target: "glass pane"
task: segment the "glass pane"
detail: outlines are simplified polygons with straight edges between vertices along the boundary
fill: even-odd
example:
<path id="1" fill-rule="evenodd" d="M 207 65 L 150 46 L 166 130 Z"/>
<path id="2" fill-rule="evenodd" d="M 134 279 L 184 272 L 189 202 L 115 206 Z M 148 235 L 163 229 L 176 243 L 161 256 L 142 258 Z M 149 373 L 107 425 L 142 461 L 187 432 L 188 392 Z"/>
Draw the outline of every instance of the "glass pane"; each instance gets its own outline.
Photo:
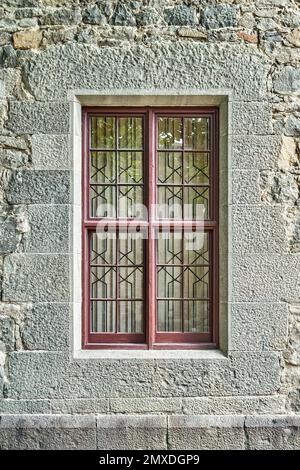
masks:
<path id="1" fill-rule="evenodd" d="M 209 303 L 201 301 L 184 301 L 184 332 L 201 333 L 209 333 Z"/>
<path id="2" fill-rule="evenodd" d="M 184 155 L 184 182 L 187 184 L 196 184 L 194 185 L 203 184 L 209 184 L 209 155 L 205 153 L 185 152 Z"/>
<path id="3" fill-rule="evenodd" d="M 132 268 L 126 267 L 120 267 L 119 270 L 119 294 L 120 298 L 137 299 L 143 299 L 143 267 L 136 267 Z"/>
<path id="4" fill-rule="evenodd" d="M 191 247 L 190 240 L 192 243 L 192 239 L 187 238 L 187 242 L 189 245 L 189 249 L 185 249 L 184 253 L 185 257 L 185 263 L 190 265 L 195 264 L 201 264 L 205 265 L 209 264 L 209 238 L 208 233 L 198 233 L 196 241 L 194 250 L 192 245 Z"/>
<path id="5" fill-rule="evenodd" d="M 120 301 L 119 305 L 120 325 L 120 332 L 125 333 L 141 333 L 144 331 L 143 316 L 143 302 L 139 301 L 129 302 L 125 301 Z"/>
<path id="6" fill-rule="evenodd" d="M 130 218 L 135 217 L 139 215 L 139 208 L 135 207 L 136 204 L 143 204 L 143 188 L 140 186 L 119 186 L 118 201 L 118 216 L 122 218 Z"/>
<path id="7" fill-rule="evenodd" d="M 159 218 L 180 219 L 182 218 L 182 187 L 174 186 L 159 186 L 158 190 Z"/>
<path id="8" fill-rule="evenodd" d="M 185 139 L 184 146 L 186 149 L 209 150 L 209 119 L 201 117 L 192 117 L 188 118 L 184 118 L 184 133 Z"/>
<path id="9" fill-rule="evenodd" d="M 160 149 L 181 149 L 183 144 L 182 127 L 182 118 L 170 117 L 159 117 L 158 120 L 158 143 Z"/>
<path id="10" fill-rule="evenodd" d="M 157 323 L 158 323 L 157 329 L 161 332 L 182 332 L 181 317 L 181 308 L 182 302 L 175 300 L 159 300 L 157 303 L 158 314 L 158 319 Z"/>
<path id="11" fill-rule="evenodd" d="M 165 184 L 169 183 L 173 183 L 182 184 L 182 154 L 179 152 L 158 152 L 158 182 Z"/>
<path id="12" fill-rule="evenodd" d="M 116 298 L 116 269 L 111 267 L 91 267 L 91 298 Z"/>
<path id="13" fill-rule="evenodd" d="M 115 129 L 115 117 L 108 117 L 102 116 L 100 117 L 91 117 L 91 147 L 94 148 L 104 149 L 109 148 L 116 148 Z"/>
<path id="14" fill-rule="evenodd" d="M 203 210 L 204 212 L 204 217 L 206 220 L 209 216 L 209 188 L 203 187 L 184 187 L 184 218 L 186 219 L 203 220 Z"/>
<path id="15" fill-rule="evenodd" d="M 118 120 L 118 149 L 143 149 L 143 119 L 140 117 L 119 117 Z"/>
<path id="16" fill-rule="evenodd" d="M 168 232 L 164 233 L 159 231 L 158 238 L 158 255 L 157 259 L 159 264 L 181 264 L 183 260 L 182 245 L 182 232 Z"/>
<path id="17" fill-rule="evenodd" d="M 143 180 L 143 156 L 142 152 L 118 152 L 118 175 L 119 183 L 141 183 Z"/>
<path id="18" fill-rule="evenodd" d="M 182 267 L 158 267 L 158 298 L 181 298 L 182 276 Z"/>
<path id="19" fill-rule="evenodd" d="M 120 234 L 119 247 L 120 252 L 119 255 L 119 262 L 120 266 L 135 265 L 142 265 L 144 261 L 143 258 L 143 249 L 144 241 L 141 236 L 141 234 L 136 233 L 128 233 L 124 239 L 123 236 L 125 234 Z"/>
<path id="20" fill-rule="evenodd" d="M 108 264 L 112 265 L 116 263 L 116 240 L 108 236 L 101 236 L 105 234 L 102 234 L 98 236 L 96 232 L 91 235 L 91 264 L 96 265 L 103 265 Z"/>
<path id="21" fill-rule="evenodd" d="M 115 196 L 116 190 L 114 186 L 97 186 L 91 185 L 91 217 L 109 217 L 113 218 L 116 216 L 115 211 Z"/>
<path id="22" fill-rule="evenodd" d="M 109 301 L 91 301 L 91 332 L 115 332 L 116 322 L 116 303 Z"/>
<path id="23" fill-rule="evenodd" d="M 209 298 L 209 271 L 208 267 L 196 267 L 190 266 L 184 269 L 184 297 L 192 299 L 205 299 Z"/>
<path id="24" fill-rule="evenodd" d="M 97 184 L 106 183 L 114 183 L 116 179 L 116 159 L 115 152 L 91 152 L 91 162 L 90 175 L 91 183 Z"/>

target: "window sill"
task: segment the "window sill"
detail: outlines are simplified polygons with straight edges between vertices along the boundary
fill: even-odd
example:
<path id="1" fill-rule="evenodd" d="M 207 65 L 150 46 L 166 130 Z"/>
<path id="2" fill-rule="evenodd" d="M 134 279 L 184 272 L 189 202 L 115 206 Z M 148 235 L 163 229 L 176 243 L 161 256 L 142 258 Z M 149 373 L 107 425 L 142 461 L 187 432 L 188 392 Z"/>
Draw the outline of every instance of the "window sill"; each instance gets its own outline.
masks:
<path id="1" fill-rule="evenodd" d="M 212 349 L 210 350 L 142 350 L 104 350 L 106 349 L 98 350 L 87 350 L 75 350 L 73 353 L 73 359 L 114 359 L 118 360 L 121 359 L 143 359 L 147 360 L 152 359 L 201 359 L 207 360 L 212 359 L 227 359 L 224 353 L 219 350 Z"/>

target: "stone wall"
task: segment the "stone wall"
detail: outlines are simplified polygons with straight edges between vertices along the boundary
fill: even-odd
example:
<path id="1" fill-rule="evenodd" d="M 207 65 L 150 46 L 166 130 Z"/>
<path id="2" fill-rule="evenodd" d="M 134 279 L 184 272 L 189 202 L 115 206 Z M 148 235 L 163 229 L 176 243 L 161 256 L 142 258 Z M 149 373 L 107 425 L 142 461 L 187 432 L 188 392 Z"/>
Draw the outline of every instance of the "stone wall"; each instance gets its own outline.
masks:
<path id="1" fill-rule="evenodd" d="M 130 1 L 4 0 L 0 7 L 0 411 L 0 448 L 60 447 L 62 435 L 66 447 L 146 447 L 299 448 L 300 376 L 300 143 L 300 11 L 298 2 L 289 0 L 183 1 L 164 0 Z M 70 93 L 77 89 L 110 91 L 123 90 L 226 90 L 232 95 L 231 142 L 231 175 L 232 245 L 230 274 L 233 296 L 223 300 L 229 313 L 229 341 L 225 353 L 205 358 L 76 360 L 72 357 L 70 324 L 72 315 L 70 265 L 71 258 L 72 172 Z"/>

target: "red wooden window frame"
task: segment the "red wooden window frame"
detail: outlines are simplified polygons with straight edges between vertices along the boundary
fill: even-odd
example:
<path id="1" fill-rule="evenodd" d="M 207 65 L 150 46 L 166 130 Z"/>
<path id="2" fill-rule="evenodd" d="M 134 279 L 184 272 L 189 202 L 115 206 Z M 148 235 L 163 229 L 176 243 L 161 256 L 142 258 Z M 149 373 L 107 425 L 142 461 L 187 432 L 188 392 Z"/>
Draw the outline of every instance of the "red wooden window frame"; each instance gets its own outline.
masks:
<path id="1" fill-rule="evenodd" d="M 83 108 L 82 207 L 82 339 L 82 348 L 87 349 L 210 349 L 218 347 L 219 272 L 219 250 L 218 237 L 219 227 L 218 223 L 219 215 L 219 177 L 218 164 L 219 158 L 218 143 L 219 115 L 217 107 L 99 107 L 95 108 Z M 139 222 L 140 226 L 148 231 L 148 238 L 145 242 L 144 265 L 144 317 L 145 333 L 95 333 L 90 331 L 90 234 L 95 231 L 97 224 L 105 226 L 113 223 L 117 231 L 127 228 L 130 219 L 102 219 L 91 217 L 89 212 L 90 196 L 89 162 L 90 146 L 90 118 L 103 115 L 117 117 L 143 117 L 144 127 L 144 203 L 148 209 L 148 220 Z M 178 225 L 178 221 L 172 220 L 157 220 L 152 206 L 156 203 L 157 193 L 157 152 L 156 148 L 157 136 L 157 117 L 208 117 L 210 124 L 210 186 L 209 190 L 210 210 L 210 217 L 204 221 L 204 231 L 209 233 L 210 266 L 209 277 L 210 304 L 209 325 L 209 333 L 196 333 L 156 332 L 157 319 L 156 282 L 156 243 L 155 232 L 166 223 L 174 230 Z M 195 221 L 179 221 L 184 228 L 195 229 Z"/>

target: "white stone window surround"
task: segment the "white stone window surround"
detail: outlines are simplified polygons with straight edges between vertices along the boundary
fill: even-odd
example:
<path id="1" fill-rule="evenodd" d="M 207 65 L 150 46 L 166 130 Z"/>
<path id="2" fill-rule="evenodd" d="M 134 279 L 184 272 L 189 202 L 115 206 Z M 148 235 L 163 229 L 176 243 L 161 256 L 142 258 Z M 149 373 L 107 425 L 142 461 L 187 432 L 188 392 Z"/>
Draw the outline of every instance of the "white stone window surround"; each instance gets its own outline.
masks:
<path id="1" fill-rule="evenodd" d="M 231 262 L 230 258 L 231 250 L 231 181 L 230 177 L 232 96 L 231 91 L 226 89 L 190 90 L 186 89 L 180 90 L 165 89 L 157 90 L 127 90 L 72 90 L 68 95 L 71 112 L 71 132 L 72 176 L 72 206 L 70 240 L 72 253 L 70 270 L 71 280 L 71 343 L 71 358 L 76 359 L 210 359 L 226 359 L 226 354 L 229 347 L 230 336 L 229 327 L 230 323 L 228 306 L 231 298 L 230 271 Z M 220 155 L 219 162 L 220 208 L 219 218 L 220 234 L 220 267 L 219 350 L 102 350 L 92 350 L 82 349 L 82 335 L 81 324 L 82 320 L 81 299 L 82 280 L 81 275 L 81 228 L 82 180 L 81 176 L 82 162 L 82 106 L 133 106 L 218 106 L 220 113 L 219 135 Z"/>

